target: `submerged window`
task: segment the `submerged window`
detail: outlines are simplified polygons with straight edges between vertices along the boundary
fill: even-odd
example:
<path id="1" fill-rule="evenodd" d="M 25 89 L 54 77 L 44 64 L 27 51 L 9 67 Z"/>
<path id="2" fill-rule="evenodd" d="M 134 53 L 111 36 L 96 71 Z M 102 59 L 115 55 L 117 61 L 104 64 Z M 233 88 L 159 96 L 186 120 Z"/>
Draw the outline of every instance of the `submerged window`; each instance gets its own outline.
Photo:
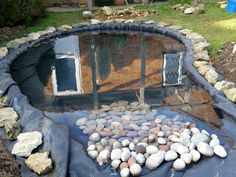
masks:
<path id="1" fill-rule="evenodd" d="M 168 53 L 164 54 L 163 74 L 163 84 L 164 86 L 173 85 L 177 85 L 182 84 L 182 64 L 183 52 L 178 52 L 180 53 Z"/>

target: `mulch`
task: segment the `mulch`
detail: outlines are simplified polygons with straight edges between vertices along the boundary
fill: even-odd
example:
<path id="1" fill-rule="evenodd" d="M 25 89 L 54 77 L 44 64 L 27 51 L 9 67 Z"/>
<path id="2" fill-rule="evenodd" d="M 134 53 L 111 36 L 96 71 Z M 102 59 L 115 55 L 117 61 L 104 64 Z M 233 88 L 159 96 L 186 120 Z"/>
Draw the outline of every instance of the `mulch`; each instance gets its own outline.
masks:
<path id="1" fill-rule="evenodd" d="M 6 150 L 1 139 L 0 140 L 0 177 L 21 177 L 20 168 L 19 164 L 18 164 L 13 156 Z"/>
<path id="2" fill-rule="evenodd" d="M 232 53 L 235 42 L 228 42 L 223 45 L 223 46 L 219 51 L 218 57 L 214 60 L 214 62 L 217 72 L 221 74 L 226 79 L 235 83 L 236 83 L 236 51 L 234 54 Z"/>

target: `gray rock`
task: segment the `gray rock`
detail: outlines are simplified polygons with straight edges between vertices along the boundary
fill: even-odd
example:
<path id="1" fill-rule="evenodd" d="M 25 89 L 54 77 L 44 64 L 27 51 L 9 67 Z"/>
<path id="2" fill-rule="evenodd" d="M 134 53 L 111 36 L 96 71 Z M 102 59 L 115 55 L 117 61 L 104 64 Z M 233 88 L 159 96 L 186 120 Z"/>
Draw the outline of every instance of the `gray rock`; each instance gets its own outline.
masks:
<path id="1" fill-rule="evenodd" d="M 113 149 L 121 149 L 122 148 L 122 144 L 119 142 L 115 142 L 113 145 Z"/>
<path id="2" fill-rule="evenodd" d="M 4 108 L 0 109 L 0 127 L 6 126 L 5 125 L 6 123 L 11 122 L 16 122 L 18 118 L 18 116 L 16 112 L 13 108 Z"/>
<path id="3" fill-rule="evenodd" d="M 198 134 L 194 134 L 191 139 L 191 142 L 195 144 L 196 145 L 201 142 L 207 143 L 209 141 L 209 137 L 206 135 L 202 133 L 196 133 Z"/>
<path id="4" fill-rule="evenodd" d="M 142 145 L 136 145 L 134 149 L 136 153 L 140 153 L 144 154 L 146 152 L 146 148 Z"/>
<path id="5" fill-rule="evenodd" d="M 148 169 L 153 170 L 157 168 L 163 161 L 165 157 L 165 152 L 160 150 L 158 153 L 154 154 L 153 154 L 149 157 L 147 159 L 145 163 L 145 164 Z"/>
<path id="6" fill-rule="evenodd" d="M 42 134 L 40 132 L 34 131 L 32 132 L 22 133 L 17 136 L 17 141 L 13 147 L 12 152 L 12 154 L 14 154 L 18 156 L 21 156 L 28 157 L 34 149 L 38 147 L 42 142 Z"/>

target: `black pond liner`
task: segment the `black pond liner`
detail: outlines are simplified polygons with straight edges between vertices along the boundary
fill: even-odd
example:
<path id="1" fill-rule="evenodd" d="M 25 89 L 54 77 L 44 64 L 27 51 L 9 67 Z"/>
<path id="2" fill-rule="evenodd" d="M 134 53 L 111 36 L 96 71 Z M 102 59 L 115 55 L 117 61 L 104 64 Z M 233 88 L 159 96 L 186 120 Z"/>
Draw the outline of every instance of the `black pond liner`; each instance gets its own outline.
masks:
<path id="1" fill-rule="evenodd" d="M 43 36 L 29 44 L 25 44 L 16 49 L 11 49 L 6 57 L 0 61 L 0 91 L 0 96 L 7 95 L 11 101 L 10 105 L 18 112 L 23 132 L 34 131 L 40 131 L 43 135 L 43 144 L 35 151 L 50 151 L 54 166 L 54 170 L 45 176 L 52 177 L 98 177 L 119 176 L 116 172 L 112 171 L 109 164 L 99 167 L 96 162 L 88 157 L 83 147 L 84 142 L 80 143 L 78 137 L 80 137 L 77 130 L 79 128 L 75 126 L 75 122 L 78 118 L 88 114 L 87 110 L 73 113 L 64 113 L 58 114 L 43 112 L 31 106 L 26 96 L 22 94 L 19 88 L 10 75 L 10 65 L 19 55 L 27 51 L 28 49 L 40 44 L 43 42 L 56 37 L 69 35 L 73 33 L 100 32 L 108 31 L 113 32 L 122 32 L 126 31 L 145 32 L 153 34 L 162 34 L 173 38 L 183 43 L 186 49 L 184 57 L 184 66 L 186 70 L 195 81 L 211 94 L 214 98 L 214 106 L 221 111 L 223 116 L 221 129 L 228 133 L 235 142 L 236 138 L 236 112 L 235 105 L 227 99 L 217 90 L 204 79 L 195 69 L 192 64 L 194 63 L 192 46 L 191 42 L 178 32 L 173 31 L 166 27 L 159 27 L 153 24 L 137 23 L 114 23 L 110 24 L 86 25 L 74 28 L 66 32 L 56 32 Z M 172 162 L 164 163 L 156 170 L 152 171 L 148 171 L 144 168 L 142 174 L 146 177 L 198 177 L 202 176 L 207 177 L 221 176 L 228 177 L 236 177 L 235 163 L 236 159 L 236 151 L 232 149 L 226 143 L 226 148 L 229 156 L 225 159 L 221 159 L 215 156 L 208 158 L 204 158 L 197 163 L 187 167 L 190 167 L 182 172 L 175 172 L 171 170 Z M 35 177 L 39 176 L 24 165 L 24 158 L 17 157 L 18 162 L 21 164 L 21 172 L 23 177 Z M 5 141 L 5 146 L 11 151 L 14 142 Z M 197 122 L 200 126 L 212 133 L 212 131 L 204 124 Z M 163 113 L 173 115 L 177 113 L 167 110 L 162 110 Z M 4 130 L 0 129 L 0 136 L 4 138 Z M 215 132 L 220 136 L 219 132 Z M 78 139 L 76 142 L 74 139 Z M 223 138 L 221 141 L 225 141 Z"/>

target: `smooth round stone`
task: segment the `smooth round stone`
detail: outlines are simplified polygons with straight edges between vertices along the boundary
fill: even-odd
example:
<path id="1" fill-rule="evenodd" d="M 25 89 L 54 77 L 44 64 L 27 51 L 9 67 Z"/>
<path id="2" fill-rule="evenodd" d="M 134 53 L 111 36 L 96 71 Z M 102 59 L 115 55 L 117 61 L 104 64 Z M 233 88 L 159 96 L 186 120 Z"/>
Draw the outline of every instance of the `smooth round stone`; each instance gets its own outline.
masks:
<path id="1" fill-rule="evenodd" d="M 189 147 L 190 143 L 191 143 L 190 138 L 190 137 L 187 133 L 186 135 L 182 134 L 180 138 L 180 143 L 185 146 L 188 147 Z M 187 137 L 187 135 L 188 135 L 188 136 Z"/>
<path id="2" fill-rule="evenodd" d="M 102 118 L 100 119 L 96 119 L 96 122 L 99 124 L 104 124 L 108 121 L 107 120 Z"/>
<path id="3" fill-rule="evenodd" d="M 134 131 L 129 131 L 127 134 L 128 137 L 134 137 L 138 136 L 138 132 Z"/>
<path id="4" fill-rule="evenodd" d="M 227 157 L 227 153 L 224 147 L 220 145 L 216 145 L 214 148 L 214 153 L 220 157 L 223 158 Z"/>
<path id="5" fill-rule="evenodd" d="M 101 142 L 102 146 L 108 146 L 109 144 L 109 142 L 107 138 L 102 138 L 100 142 Z"/>
<path id="6" fill-rule="evenodd" d="M 81 118 L 77 120 L 76 123 L 77 126 L 82 126 L 86 125 L 86 124 L 88 120 L 88 118 Z"/>
<path id="7" fill-rule="evenodd" d="M 157 140 L 159 144 L 163 145 L 166 144 L 166 140 L 165 139 L 160 137 L 161 138 L 157 138 L 159 139 Z"/>
<path id="8" fill-rule="evenodd" d="M 159 149 L 167 152 L 169 150 L 169 146 L 167 145 L 159 145 Z"/>
<path id="9" fill-rule="evenodd" d="M 90 135 L 89 140 L 96 142 L 100 140 L 100 134 L 98 133 L 94 133 Z"/>
<path id="10" fill-rule="evenodd" d="M 214 134 L 211 134 L 211 138 L 213 139 L 218 138 L 218 136 Z"/>
<path id="11" fill-rule="evenodd" d="M 213 149 L 215 146 L 220 144 L 220 142 L 218 138 L 215 138 L 211 140 L 209 144 Z"/>
<path id="12" fill-rule="evenodd" d="M 117 160 L 113 160 L 111 164 L 112 168 L 117 169 L 119 166 L 121 162 L 120 160 L 116 159 Z"/>
<path id="13" fill-rule="evenodd" d="M 99 153 L 99 154 L 97 158 L 97 160 L 100 166 L 103 165 L 103 164 L 108 162 L 108 159 L 110 154 L 109 150 L 105 149 L 103 150 Z"/>
<path id="14" fill-rule="evenodd" d="M 149 144 L 150 143 L 151 143 L 155 141 L 156 137 L 154 134 L 150 134 L 148 137 Z"/>
<path id="15" fill-rule="evenodd" d="M 111 160 L 114 160 L 119 159 L 117 160 L 121 159 L 121 155 L 122 151 L 121 149 L 113 149 L 111 153 Z"/>
<path id="16" fill-rule="evenodd" d="M 178 145 L 179 146 L 182 144 L 178 143 L 174 143 L 170 145 L 170 149 L 176 152 L 177 152 Z"/>
<path id="17" fill-rule="evenodd" d="M 158 137 L 164 137 L 165 133 L 163 131 L 159 131 L 157 134 Z"/>
<path id="18" fill-rule="evenodd" d="M 206 134 L 204 135 L 210 136 L 210 135 L 206 130 L 202 130 L 201 133 Z"/>
<path id="19" fill-rule="evenodd" d="M 192 136 L 191 141 L 192 142 L 196 144 L 194 145 L 198 145 L 198 143 L 202 142 L 207 143 L 209 141 L 209 137 L 206 135 L 202 133 L 196 133 Z"/>
<path id="20" fill-rule="evenodd" d="M 189 152 L 189 150 L 186 146 L 180 145 L 177 147 L 177 151 L 180 155 L 181 154 Z"/>
<path id="21" fill-rule="evenodd" d="M 142 170 L 141 166 L 138 164 L 136 163 L 130 166 L 130 173 L 134 176 L 139 176 Z"/>
<path id="22" fill-rule="evenodd" d="M 141 145 L 136 145 L 134 149 L 136 153 L 140 153 L 144 154 L 146 151 L 146 150 L 145 146 Z"/>
<path id="23" fill-rule="evenodd" d="M 193 162 L 196 162 L 201 158 L 201 154 L 196 150 L 191 150 L 190 153 L 192 154 L 192 158 Z"/>
<path id="24" fill-rule="evenodd" d="M 98 132 L 102 131 L 105 126 L 103 125 L 105 124 L 98 124 L 96 130 Z"/>
<path id="25" fill-rule="evenodd" d="M 171 127 L 167 125 L 163 125 L 161 128 L 162 131 L 166 131 L 171 130 Z"/>
<path id="26" fill-rule="evenodd" d="M 158 152 L 158 148 L 156 146 L 152 145 L 148 145 L 146 148 L 146 153 L 150 154 L 154 154 Z"/>
<path id="27" fill-rule="evenodd" d="M 185 160 L 183 160 L 180 158 L 179 158 L 175 160 L 173 164 L 173 168 L 178 171 L 183 170 L 186 166 L 186 165 L 184 161 Z"/>
<path id="28" fill-rule="evenodd" d="M 190 143 L 189 146 L 189 150 L 194 150 L 196 147 L 195 143 Z"/>
<path id="29" fill-rule="evenodd" d="M 182 153 L 180 157 L 183 161 L 184 159 L 184 161 L 186 164 L 190 164 L 192 160 L 192 154 L 190 153 L 183 153 L 183 155 Z"/>
<path id="30" fill-rule="evenodd" d="M 178 155 L 175 151 L 171 150 L 167 151 L 167 153 L 165 155 L 165 159 L 166 161 L 170 161 L 175 160 L 178 156 Z"/>
<path id="31" fill-rule="evenodd" d="M 148 137 L 149 133 L 148 131 L 139 131 L 138 134 L 140 137 Z"/>
<path id="32" fill-rule="evenodd" d="M 138 154 L 134 151 L 131 151 L 131 156 L 134 157 Z"/>
<path id="33" fill-rule="evenodd" d="M 129 161 L 127 162 L 129 167 L 134 164 L 136 163 L 136 161 L 135 157 L 131 157 L 127 160 Z"/>
<path id="34" fill-rule="evenodd" d="M 198 128 L 194 127 L 192 129 L 191 127 L 191 132 L 194 134 L 200 133 L 200 130 Z"/>
<path id="35" fill-rule="evenodd" d="M 89 146 L 88 145 L 87 151 L 95 150 L 96 148 L 97 147 L 93 144 Z"/>
<path id="36" fill-rule="evenodd" d="M 121 160 L 124 161 L 128 161 L 129 157 L 130 159 L 131 154 L 129 150 L 123 150 L 121 154 Z"/>
<path id="37" fill-rule="evenodd" d="M 185 130 L 181 133 L 188 134 L 190 135 L 191 133 L 192 132 L 188 129 L 183 129 Z"/>
<path id="38" fill-rule="evenodd" d="M 120 169 L 127 168 L 128 168 L 128 163 L 127 162 L 123 162 L 121 163 L 120 164 Z"/>
<path id="39" fill-rule="evenodd" d="M 135 146 L 135 145 L 132 141 L 129 145 L 129 148 L 132 152 L 134 150 Z"/>
<path id="40" fill-rule="evenodd" d="M 198 151 L 205 156 L 206 156 L 210 157 L 214 155 L 214 151 L 213 151 L 212 147 L 210 147 L 207 143 L 201 142 L 199 144 L 198 142 L 197 149 Z"/>
<path id="41" fill-rule="evenodd" d="M 169 138 L 172 142 L 179 143 L 180 142 L 180 138 L 178 136 L 174 135 L 170 135 Z"/>
<path id="42" fill-rule="evenodd" d="M 137 163 L 142 164 L 145 162 L 145 158 L 143 154 L 139 153 L 135 156 L 135 158 L 137 162 Z"/>
<path id="43" fill-rule="evenodd" d="M 129 177 L 130 173 L 130 172 L 129 168 L 123 168 L 120 172 L 120 176 L 123 177 Z"/>
<path id="44" fill-rule="evenodd" d="M 141 129 L 143 131 L 147 131 L 151 129 L 149 127 L 145 125 L 146 126 L 142 126 Z"/>
<path id="45" fill-rule="evenodd" d="M 96 148 L 98 152 L 100 152 L 105 148 L 100 144 L 102 143 L 96 143 Z"/>
<path id="46" fill-rule="evenodd" d="M 123 147 L 127 147 L 130 143 L 131 142 L 127 139 L 126 139 L 122 141 L 122 145 Z"/>
<path id="47" fill-rule="evenodd" d="M 94 150 L 90 150 L 89 152 L 88 150 L 88 156 L 93 159 L 96 159 L 98 155 L 98 151 Z"/>
<path id="48" fill-rule="evenodd" d="M 165 153 L 162 151 L 157 152 L 159 153 L 153 154 L 147 158 L 146 162 L 145 163 L 145 164 L 148 169 L 153 170 L 157 168 L 163 161 L 165 157 Z"/>

